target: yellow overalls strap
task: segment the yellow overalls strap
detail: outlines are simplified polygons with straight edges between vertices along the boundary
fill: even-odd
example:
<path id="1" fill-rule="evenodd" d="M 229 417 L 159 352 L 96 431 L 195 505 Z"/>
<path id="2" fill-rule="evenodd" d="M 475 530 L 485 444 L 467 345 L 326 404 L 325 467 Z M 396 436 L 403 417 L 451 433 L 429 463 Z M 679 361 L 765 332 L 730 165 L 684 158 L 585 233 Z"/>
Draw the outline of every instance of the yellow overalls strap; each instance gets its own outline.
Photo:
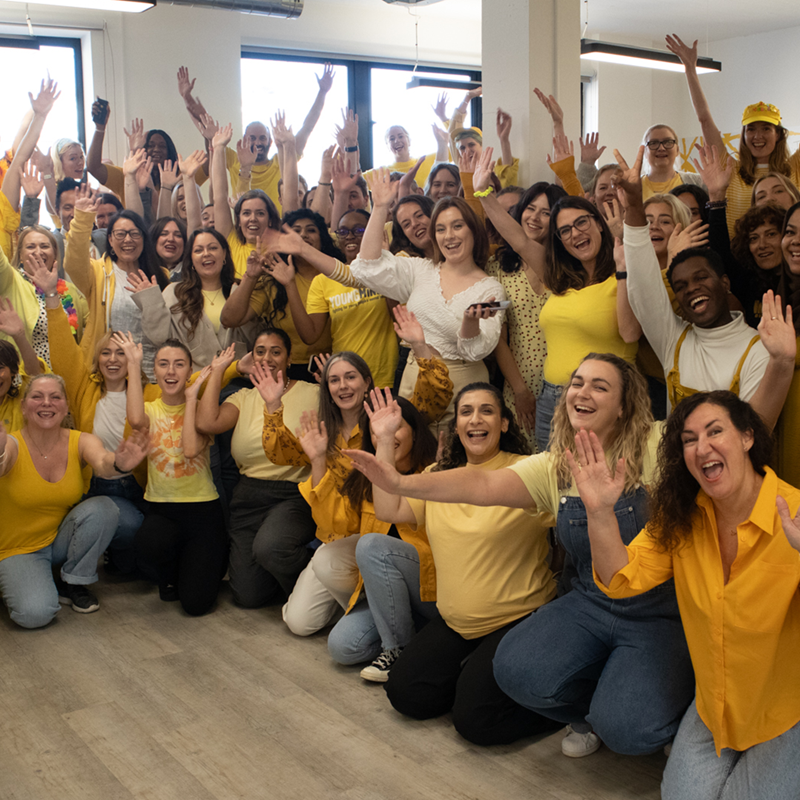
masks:
<path id="1" fill-rule="evenodd" d="M 697 392 L 697 390 L 685 387 L 680 384 L 679 362 L 679 358 L 682 345 L 692 325 L 687 325 L 681 334 L 676 345 L 673 365 L 666 378 L 668 396 L 672 409 L 681 401 L 687 397 Z"/>
<path id="2" fill-rule="evenodd" d="M 738 396 L 740 388 L 740 374 L 745 361 L 753 346 L 760 340 L 760 336 L 753 337 L 741 358 L 738 364 L 729 390 Z"/>

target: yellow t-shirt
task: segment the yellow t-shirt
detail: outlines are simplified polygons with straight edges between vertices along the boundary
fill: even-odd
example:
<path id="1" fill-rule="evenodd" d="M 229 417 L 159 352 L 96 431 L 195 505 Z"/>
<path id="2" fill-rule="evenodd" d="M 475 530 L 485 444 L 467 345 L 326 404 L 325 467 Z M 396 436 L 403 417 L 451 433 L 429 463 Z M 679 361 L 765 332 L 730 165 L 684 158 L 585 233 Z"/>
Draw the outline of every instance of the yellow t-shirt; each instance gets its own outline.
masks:
<path id="1" fill-rule="evenodd" d="M 207 291 L 203 289 L 204 305 L 204 314 L 212 324 L 216 334 L 219 334 L 221 323 L 221 313 L 225 300 L 221 290 Z"/>
<path id="2" fill-rule="evenodd" d="M 436 160 L 436 154 L 431 154 L 426 156 L 415 177 L 415 181 L 420 188 L 424 189 L 426 185 L 429 174 Z M 417 163 L 418 157 L 404 162 L 396 162 L 385 167 L 392 172 L 408 173 Z M 374 173 L 374 169 L 363 172 L 363 176 L 370 188 L 372 187 L 372 178 Z"/>
<path id="3" fill-rule="evenodd" d="M 302 482 L 309 476 L 310 471 L 308 467 L 285 466 L 275 464 L 266 457 L 262 442 L 265 404 L 257 389 L 243 389 L 224 400 L 240 411 L 231 442 L 231 452 L 241 473 L 247 477 L 260 480 Z M 293 433 L 300 425 L 300 416 L 305 411 L 317 411 L 319 402 L 319 389 L 317 385 L 298 380 L 283 396 L 283 417 L 285 426 Z"/>
<path id="4" fill-rule="evenodd" d="M 255 245 L 245 242 L 240 241 L 236 230 L 232 229 L 227 238 L 233 260 L 236 280 L 240 282 L 246 271 L 248 255 L 255 249 Z"/>
<path id="5" fill-rule="evenodd" d="M 111 164 L 106 164 L 107 172 L 107 179 L 105 185 L 108 189 L 122 200 L 124 199 L 124 173 L 121 167 Z"/>
<path id="6" fill-rule="evenodd" d="M 394 375 L 398 358 L 398 343 L 386 301 L 382 295 L 367 289 L 355 289 L 347 287 L 323 275 L 319 275 L 312 281 L 306 304 L 308 314 L 325 313 L 330 315 L 333 352 L 349 350 L 361 356 L 369 365 L 376 387 L 391 387 L 394 382 Z"/>
<path id="7" fill-rule="evenodd" d="M 643 200 L 647 200 L 650 197 L 656 194 L 664 194 L 668 193 L 674 188 L 683 184 L 683 179 L 679 172 L 675 172 L 669 181 L 661 182 L 652 182 L 648 176 L 644 176 L 642 180 Z"/>
<path id="8" fill-rule="evenodd" d="M 250 189 L 260 189 L 268 195 L 275 205 L 280 215 L 282 215 L 282 207 L 279 201 L 278 184 L 281 177 L 277 154 L 264 164 L 253 165 L 251 172 Z M 241 168 L 236 152 L 230 148 L 226 148 L 226 165 L 229 175 L 231 196 L 237 196 L 239 192 L 239 172 Z M 205 169 L 200 169 L 196 175 L 196 182 L 198 187 L 207 181 L 208 175 Z"/>
<path id="9" fill-rule="evenodd" d="M 613 275 L 603 282 L 587 286 L 579 290 L 570 289 L 563 295 L 551 295 L 540 312 L 539 323 L 544 334 L 547 348 L 547 355 L 544 366 L 544 379 L 555 386 L 566 383 L 583 358 L 591 352 L 603 353 L 610 352 L 633 364 L 638 350 L 638 342 L 625 343 L 619 333 L 616 308 L 617 281 Z"/>
<path id="10" fill-rule="evenodd" d="M 0 247 L 10 261 L 12 259 L 15 243 L 15 235 L 20 223 L 20 212 L 13 209 L 5 194 L 0 191 Z"/>
<path id="11" fill-rule="evenodd" d="M 212 479 L 208 446 L 195 458 L 186 458 L 183 451 L 182 436 L 184 422 L 185 404 L 170 407 L 160 398 L 154 401 L 145 403 L 145 411 L 150 421 L 151 442 L 147 462 L 147 484 L 144 499 L 151 502 L 184 503 L 213 501 L 219 497 Z"/>
<path id="12" fill-rule="evenodd" d="M 448 626 L 467 639 L 485 636 L 538 608 L 555 597 L 556 584 L 546 560 L 549 552 L 546 529 L 553 524 L 552 515 L 533 513 L 529 510 L 496 506 L 486 507 L 408 499 L 418 524 L 425 524 L 436 570 L 437 588 L 437 607 Z M 528 457 L 502 452 L 482 465 L 468 465 L 462 469 L 492 471 L 510 466 Z"/>

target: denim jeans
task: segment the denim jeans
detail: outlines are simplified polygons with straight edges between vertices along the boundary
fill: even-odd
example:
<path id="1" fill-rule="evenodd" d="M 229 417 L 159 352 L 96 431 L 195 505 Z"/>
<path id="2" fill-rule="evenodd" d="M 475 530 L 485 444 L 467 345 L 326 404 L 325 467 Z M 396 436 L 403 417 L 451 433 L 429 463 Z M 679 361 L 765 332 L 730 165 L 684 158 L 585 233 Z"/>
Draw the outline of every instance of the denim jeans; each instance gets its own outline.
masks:
<path id="1" fill-rule="evenodd" d="M 65 516 L 52 543 L 36 552 L 11 556 L 0 561 L 0 592 L 7 607 L 12 621 L 24 628 L 38 628 L 48 624 L 59 610 L 58 593 L 52 576 L 52 565 L 61 565 L 61 577 L 67 584 L 88 585 L 98 581 L 97 568 L 98 560 L 112 539 L 118 523 L 119 510 L 109 497 L 96 497 L 85 500 L 77 505 Z"/>
<path id="2" fill-rule="evenodd" d="M 683 718 L 664 773 L 661 787 L 663 800 L 800 800 L 800 722 L 781 735 L 743 751 L 724 749 L 717 757 L 712 734 L 699 716 L 694 701 Z"/>
<path id="3" fill-rule="evenodd" d="M 419 625 L 439 616 L 435 601 L 424 602 L 420 598 L 419 556 L 414 546 L 394 536 L 373 533 L 360 536 L 355 552 L 357 564 L 364 582 L 366 601 L 362 601 L 337 623 L 328 636 L 328 649 L 333 659 L 342 664 L 353 664 L 374 660 L 381 651 L 407 646 Z"/>
<path id="4" fill-rule="evenodd" d="M 114 565 L 123 573 L 130 573 L 136 570 L 137 564 L 134 542 L 134 538 L 144 518 L 143 507 L 143 491 L 133 476 L 129 475 L 116 480 L 109 480 L 96 477 L 92 478 L 87 498 L 100 496 L 107 497 L 116 505 L 119 511 L 119 521 L 108 551 Z M 154 574 L 152 568 L 149 573 Z"/>
<path id="5" fill-rule="evenodd" d="M 562 391 L 562 387 L 543 381 L 542 389 L 536 404 L 535 435 L 539 452 L 549 451 L 549 444 L 553 414 Z"/>
<path id="6" fill-rule="evenodd" d="M 578 729 L 593 729 L 614 752 L 633 755 L 654 752 L 672 740 L 694 693 L 694 675 L 671 581 L 638 597 L 614 601 L 601 592 L 593 580 L 585 509 L 580 498 L 563 496 L 557 519 L 557 534 L 576 570 L 572 591 L 546 605 L 511 631 L 500 644 L 494 661 L 495 676 L 501 689 L 523 706 L 562 722 L 575 724 Z M 623 542 L 629 543 L 646 521 L 646 493 L 643 488 L 621 498 L 615 507 Z"/>

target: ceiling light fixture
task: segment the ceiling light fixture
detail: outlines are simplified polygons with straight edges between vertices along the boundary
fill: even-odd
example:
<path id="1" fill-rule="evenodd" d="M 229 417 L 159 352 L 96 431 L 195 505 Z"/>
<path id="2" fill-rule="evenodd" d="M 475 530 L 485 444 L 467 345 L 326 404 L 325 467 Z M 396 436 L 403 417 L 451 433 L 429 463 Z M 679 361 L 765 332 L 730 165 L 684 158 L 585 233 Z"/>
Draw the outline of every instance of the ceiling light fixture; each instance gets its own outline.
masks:
<path id="1" fill-rule="evenodd" d="M 581 39 L 581 59 L 679 72 L 684 72 L 684 67 L 676 55 L 670 52 L 638 47 L 628 46 L 586 39 Z M 697 73 L 719 72 L 722 68 L 722 63 L 709 58 L 699 57 L 697 61 Z"/>
<path id="2" fill-rule="evenodd" d="M 8 0 L 12 2 L 27 4 L 43 4 L 71 8 L 81 8 L 94 10 L 113 11 L 140 13 L 156 6 L 156 0 Z"/>
<path id="3" fill-rule="evenodd" d="M 469 81 L 458 81 L 414 76 L 406 85 L 408 89 L 423 87 L 429 87 L 443 89 L 471 91 L 470 90 L 481 87 L 481 82 Z"/>

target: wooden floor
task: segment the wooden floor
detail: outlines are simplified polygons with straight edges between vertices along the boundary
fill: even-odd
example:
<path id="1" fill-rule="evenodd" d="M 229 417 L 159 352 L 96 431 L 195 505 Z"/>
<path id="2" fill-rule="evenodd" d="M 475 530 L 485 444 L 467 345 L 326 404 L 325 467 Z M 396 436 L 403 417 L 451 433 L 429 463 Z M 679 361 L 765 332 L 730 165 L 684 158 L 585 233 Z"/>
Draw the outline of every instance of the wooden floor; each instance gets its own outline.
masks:
<path id="1" fill-rule="evenodd" d="M 561 733 L 508 746 L 478 748 L 456 735 L 448 717 L 421 723 L 404 718 L 391 708 L 380 685 L 363 682 L 356 668 L 337 667 L 328 657 L 324 634 L 301 640 L 285 629 L 276 606 L 252 612 L 235 607 L 225 586 L 216 611 L 203 618 L 188 618 L 175 603 L 160 603 L 156 589 L 142 582 L 102 582 L 96 586 L 103 607 L 96 614 L 82 615 L 63 607 L 54 623 L 40 631 L 21 631 L 0 609 L 0 799 L 5 800 L 173 800 L 255 799 L 296 800 L 551 800 L 657 798 L 665 756 L 621 757 L 604 749 L 581 761 L 560 755 Z"/>

